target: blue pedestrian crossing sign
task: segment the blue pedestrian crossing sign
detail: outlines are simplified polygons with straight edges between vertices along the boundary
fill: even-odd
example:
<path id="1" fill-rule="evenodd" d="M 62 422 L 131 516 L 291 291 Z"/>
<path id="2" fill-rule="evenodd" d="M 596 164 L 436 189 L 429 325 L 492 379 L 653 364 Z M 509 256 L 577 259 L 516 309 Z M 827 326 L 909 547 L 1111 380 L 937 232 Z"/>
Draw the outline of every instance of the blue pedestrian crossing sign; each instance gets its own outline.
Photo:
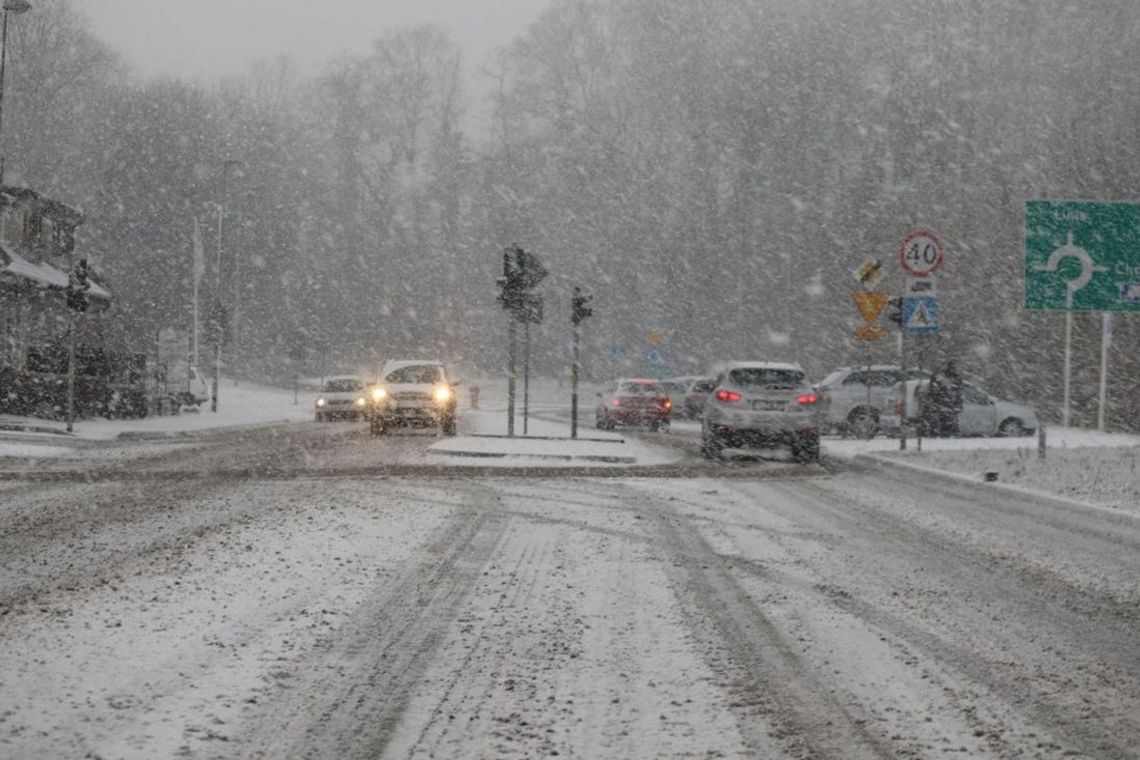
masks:
<path id="1" fill-rule="evenodd" d="M 936 296 L 909 296 L 903 298 L 902 307 L 902 331 L 909 333 L 937 333 L 939 329 L 939 302 Z"/>

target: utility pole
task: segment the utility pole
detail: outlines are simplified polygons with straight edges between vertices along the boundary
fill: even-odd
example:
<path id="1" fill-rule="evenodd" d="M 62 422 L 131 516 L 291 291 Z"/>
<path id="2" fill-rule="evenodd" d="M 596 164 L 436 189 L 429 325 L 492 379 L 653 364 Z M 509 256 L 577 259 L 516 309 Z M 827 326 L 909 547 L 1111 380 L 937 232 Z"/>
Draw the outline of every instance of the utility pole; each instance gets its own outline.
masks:
<path id="1" fill-rule="evenodd" d="M 582 294 L 580 287 L 575 287 L 572 299 L 571 319 L 573 327 L 573 359 L 571 381 L 571 438 L 577 438 L 579 397 L 578 388 L 580 369 L 580 324 L 582 320 L 593 315 L 593 309 L 587 306 L 588 302 L 592 300 L 592 296 Z"/>
<path id="2" fill-rule="evenodd" d="M 66 303 L 69 309 L 69 333 L 67 390 L 66 430 L 71 433 L 74 429 L 74 404 L 75 386 L 77 329 L 78 315 L 87 310 L 89 303 L 87 292 L 90 287 L 87 259 L 79 259 L 69 272 L 66 294 Z"/>
<path id="3" fill-rule="evenodd" d="M 217 413 L 219 380 L 221 370 L 222 344 L 226 330 L 226 313 L 222 298 L 221 275 L 223 244 L 223 228 L 224 224 L 227 180 L 229 170 L 242 162 L 235 159 L 226 159 L 222 163 L 221 190 L 218 207 L 218 217 L 215 270 L 215 300 L 213 312 L 214 320 L 214 372 L 211 391 L 211 411 Z"/>
<path id="4" fill-rule="evenodd" d="M 9 15 L 14 14 L 18 15 L 31 10 L 32 6 L 25 0 L 4 0 L 2 7 L 2 29 L 0 29 L 0 124 L 2 124 L 4 84 L 6 65 L 6 53 Z M 4 156 L 0 150 L 0 187 L 3 183 L 4 165 Z"/>

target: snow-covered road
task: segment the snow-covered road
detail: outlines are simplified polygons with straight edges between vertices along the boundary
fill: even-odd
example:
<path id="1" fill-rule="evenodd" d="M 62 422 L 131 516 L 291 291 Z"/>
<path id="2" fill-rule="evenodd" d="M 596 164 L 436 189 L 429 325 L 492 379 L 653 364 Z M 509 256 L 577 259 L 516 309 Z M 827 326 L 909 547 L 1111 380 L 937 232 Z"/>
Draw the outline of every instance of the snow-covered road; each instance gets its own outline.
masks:
<path id="1" fill-rule="evenodd" d="M 0 757 L 209 758 L 541 757 L 946 757 L 1135 757 L 1140 738 L 1140 523 L 1128 515 L 1069 509 L 1026 496 L 855 465 L 805 468 L 765 461 L 703 466 L 689 478 L 586 476 L 579 471 L 373 473 L 365 463 L 411 461 L 431 437 L 375 441 L 343 429 L 305 425 L 187 443 L 116 444 L 83 455 L 134 463 L 84 483 L 84 457 L 58 463 L 60 481 L 0 481 Z"/>

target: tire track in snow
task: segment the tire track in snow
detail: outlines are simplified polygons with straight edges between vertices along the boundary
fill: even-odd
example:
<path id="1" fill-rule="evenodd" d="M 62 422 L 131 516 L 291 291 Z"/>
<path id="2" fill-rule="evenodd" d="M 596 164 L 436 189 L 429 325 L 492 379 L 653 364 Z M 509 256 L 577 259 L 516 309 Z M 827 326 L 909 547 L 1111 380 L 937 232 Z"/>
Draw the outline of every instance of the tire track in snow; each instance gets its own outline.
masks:
<path id="1" fill-rule="evenodd" d="M 460 509 L 421 558 L 392 586 L 379 590 L 375 599 L 355 618 L 319 656 L 293 663 L 287 685 L 263 699 L 260 720 L 241 735 L 248 748 L 241 756 L 261 758 L 293 757 L 371 760 L 383 755 L 425 670 L 429 667 L 448 627 L 454 622 L 484 565 L 493 554 L 511 519 L 478 509 Z M 489 498 L 487 490 L 474 483 L 465 488 L 464 501 L 476 504 Z"/>
<path id="2" fill-rule="evenodd" d="M 668 561 L 666 566 L 692 635 L 706 654 L 710 667 L 728 682 L 725 687 L 734 693 L 738 725 L 754 752 L 760 752 L 775 737 L 791 758 L 894 758 L 898 747 L 883 743 L 865 728 L 865 717 L 853 714 L 834 697 L 834 688 L 820 679 L 755 600 L 738 582 L 720 556 L 683 517 L 667 507 L 653 518 Z"/>

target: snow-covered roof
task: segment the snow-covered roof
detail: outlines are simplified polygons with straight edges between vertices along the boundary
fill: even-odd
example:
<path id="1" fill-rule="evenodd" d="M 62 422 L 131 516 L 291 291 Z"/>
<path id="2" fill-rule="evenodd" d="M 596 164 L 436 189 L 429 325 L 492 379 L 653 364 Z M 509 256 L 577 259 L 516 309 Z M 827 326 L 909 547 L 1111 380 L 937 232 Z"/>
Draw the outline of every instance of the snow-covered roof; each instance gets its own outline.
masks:
<path id="1" fill-rule="evenodd" d="M 34 262 L 14 252 L 8 248 L 0 245 L 0 276 L 13 276 L 33 281 L 39 286 L 66 290 L 68 283 L 68 275 L 53 265 L 42 262 Z M 112 299 L 110 292 L 89 277 L 88 296 L 109 303 Z"/>

